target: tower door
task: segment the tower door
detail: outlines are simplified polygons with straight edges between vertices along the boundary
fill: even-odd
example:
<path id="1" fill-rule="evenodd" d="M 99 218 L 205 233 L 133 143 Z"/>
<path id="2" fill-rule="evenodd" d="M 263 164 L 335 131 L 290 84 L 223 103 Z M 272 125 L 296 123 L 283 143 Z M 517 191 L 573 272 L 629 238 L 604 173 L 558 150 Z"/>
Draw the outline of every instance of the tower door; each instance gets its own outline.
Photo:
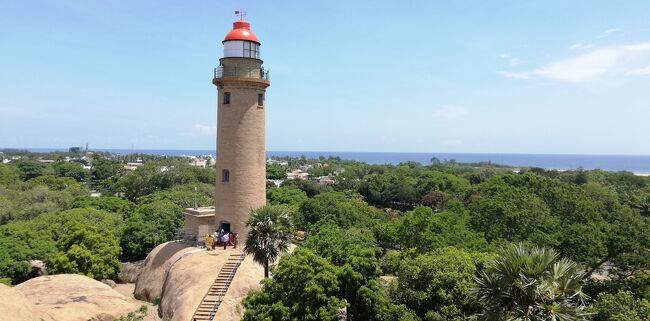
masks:
<path id="1" fill-rule="evenodd" d="M 218 231 L 224 230 L 225 233 L 230 233 L 230 223 L 228 222 L 222 221 L 219 226 L 219 227 Z"/>

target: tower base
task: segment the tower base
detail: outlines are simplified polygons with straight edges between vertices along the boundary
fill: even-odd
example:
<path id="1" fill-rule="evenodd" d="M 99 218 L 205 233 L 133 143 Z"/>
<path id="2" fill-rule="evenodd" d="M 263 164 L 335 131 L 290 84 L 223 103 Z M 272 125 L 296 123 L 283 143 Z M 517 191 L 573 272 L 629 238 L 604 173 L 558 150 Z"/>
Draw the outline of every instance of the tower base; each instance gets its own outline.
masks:
<path id="1" fill-rule="evenodd" d="M 190 241 L 196 241 L 198 242 L 203 241 L 208 234 L 212 234 L 216 231 L 215 220 L 215 207 L 200 207 L 198 208 L 186 208 L 184 212 L 183 211 L 185 225 L 184 226 L 184 233 L 183 239 Z"/>

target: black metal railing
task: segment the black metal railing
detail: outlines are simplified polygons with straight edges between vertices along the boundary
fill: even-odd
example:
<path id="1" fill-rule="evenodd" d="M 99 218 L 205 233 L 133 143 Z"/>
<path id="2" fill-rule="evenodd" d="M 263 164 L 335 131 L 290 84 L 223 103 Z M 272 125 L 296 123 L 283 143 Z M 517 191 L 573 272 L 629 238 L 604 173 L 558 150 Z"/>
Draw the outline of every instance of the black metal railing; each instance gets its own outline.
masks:
<path id="1" fill-rule="evenodd" d="M 214 68 L 214 78 L 235 77 L 253 78 L 256 79 L 269 80 L 269 71 L 262 68 L 254 68 L 234 66 L 219 66 L 216 68 Z"/>

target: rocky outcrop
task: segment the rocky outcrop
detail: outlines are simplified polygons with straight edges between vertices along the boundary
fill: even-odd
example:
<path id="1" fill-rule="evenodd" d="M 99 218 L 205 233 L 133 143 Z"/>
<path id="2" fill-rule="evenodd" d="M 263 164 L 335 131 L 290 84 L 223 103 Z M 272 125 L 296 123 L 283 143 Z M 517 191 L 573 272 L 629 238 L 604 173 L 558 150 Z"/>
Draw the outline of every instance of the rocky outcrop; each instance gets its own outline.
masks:
<path id="1" fill-rule="evenodd" d="M 29 303 L 32 310 L 38 318 L 23 318 L 23 320 L 70 321 L 112 321 L 133 311 L 137 310 L 140 306 L 114 290 L 110 286 L 82 275 L 63 274 L 57 275 L 43 276 L 31 279 L 16 286 L 13 289 L 23 295 Z"/>
<path id="2" fill-rule="evenodd" d="M 219 249 L 212 251 L 203 251 L 186 257 L 176 262 L 169 273 L 160 305 L 163 319 L 168 318 L 173 321 L 178 320 L 189 320 L 192 316 L 212 283 L 214 282 L 222 267 L 226 262 L 231 254 L 237 254 L 242 253 L 237 249 L 228 248 L 227 250 Z M 217 312 L 217 320 L 241 320 L 242 312 L 241 301 L 251 289 L 260 288 L 263 277 L 263 271 L 262 267 L 254 263 L 251 257 L 247 257 L 240 265 Z"/>
<path id="3" fill-rule="evenodd" d="M 241 253 L 241 248 L 235 249 L 230 247 L 226 250 L 220 248 L 210 251 L 185 246 L 181 243 L 171 242 L 157 246 L 148 256 L 135 287 L 136 298 L 151 300 L 160 297 L 159 311 L 164 320 L 177 321 L 183 321 L 190 320 L 208 290 L 217 277 L 223 265 L 227 262 L 230 255 Z M 242 299 L 252 290 L 261 288 L 261 283 L 264 277 L 263 268 L 252 260 L 252 256 L 247 256 L 239 267 L 218 309 L 215 320 L 228 321 L 239 321 L 243 314 L 244 310 L 241 304 Z M 296 247 L 290 246 L 290 252 Z"/>
<path id="4" fill-rule="evenodd" d="M 168 272 L 171 267 L 176 261 L 189 252 L 195 251 L 197 249 L 182 242 L 167 242 L 159 245 L 151 251 L 145 260 L 143 266 L 136 283 L 134 294 L 136 299 L 151 302 L 161 297 L 163 286 Z"/>
<path id="5" fill-rule="evenodd" d="M 135 283 L 137 280 L 144 266 L 145 260 L 142 260 L 134 262 L 123 262 L 122 264 L 120 276 L 118 280 L 119 283 Z"/>
<path id="6" fill-rule="evenodd" d="M 15 289 L 2 284 L 0 284 L 0 318 L 4 321 L 14 321 L 37 320 L 42 319 L 41 315 L 34 311 L 32 303 L 20 292 Z"/>

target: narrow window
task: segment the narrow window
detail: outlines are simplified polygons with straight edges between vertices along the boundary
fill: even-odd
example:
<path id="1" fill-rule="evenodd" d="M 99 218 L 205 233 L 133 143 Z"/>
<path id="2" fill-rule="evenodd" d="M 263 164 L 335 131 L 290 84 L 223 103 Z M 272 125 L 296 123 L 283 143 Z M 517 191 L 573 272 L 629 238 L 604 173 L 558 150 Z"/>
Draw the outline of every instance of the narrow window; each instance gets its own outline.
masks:
<path id="1" fill-rule="evenodd" d="M 224 95 L 223 100 L 223 104 L 230 104 L 231 93 L 229 92 L 225 92 Z"/>
<path id="2" fill-rule="evenodd" d="M 263 107 L 264 105 L 264 94 L 258 94 L 258 107 Z"/>
<path id="3" fill-rule="evenodd" d="M 222 172 L 222 182 L 229 182 L 229 170 L 225 169 Z"/>

